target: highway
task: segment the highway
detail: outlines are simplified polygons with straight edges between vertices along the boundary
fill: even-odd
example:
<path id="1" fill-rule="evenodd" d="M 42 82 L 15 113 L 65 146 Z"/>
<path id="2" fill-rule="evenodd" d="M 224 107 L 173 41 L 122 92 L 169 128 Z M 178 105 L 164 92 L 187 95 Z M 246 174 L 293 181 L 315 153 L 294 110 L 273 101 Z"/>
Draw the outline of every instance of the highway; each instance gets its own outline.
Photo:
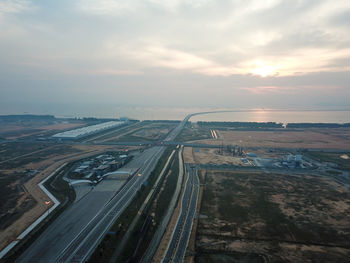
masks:
<path id="1" fill-rule="evenodd" d="M 21 255 L 16 262 L 33 262 L 37 263 L 56 262 L 83 262 L 87 260 L 110 227 L 124 210 L 153 170 L 165 149 L 165 146 L 155 146 L 146 150 L 125 166 L 125 168 L 137 170 L 142 176 L 134 176 L 120 189 L 116 192 L 111 185 L 111 181 L 102 181 L 96 187 L 80 200 L 73 204 L 58 217 Z M 188 115 L 181 123 L 170 132 L 165 141 L 173 141 L 181 131 L 191 115 Z"/>
<path id="2" fill-rule="evenodd" d="M 192 228 L 193 222 L 195 216 L 199 193 L 199 179 L 197 174 L 197 170 L 194 171 L 194 175 L 193 170 L 189 168 L 189 173 L 193 174 L 192 176 L 193 179 L 192 184 L 193 186 L 191 198 L 189 206 L 187 213 L 187 215 L 183 228 L 182 232 L 174 258 L 173 262 L 183 262 L 190 236 Z"/>
<path id="3" fill-rule="evenodd" d="M 138 169 L 142 176 L 134 176 L 126 183 L 124 187 L 117 192 L 113 188 L 112 181 L 105 180 L 100 183 L 91 191 L 78 202 L 73 204 L 58 217 L 37 239 L 18 259 L 17 262 L 63 262 L 78 262 L 76 259 L 80 257 L 85 259 L 88 255 L 97 245 L 91 240 L 96 240 L 102 238 L 105 231 L 104 224 L 111 224 L 119 215 L 131 200 L 139 188 L 147 179 L 165 149 L 164 147 L 153 147 L 146 150 L 125 166 L 128 169 Z"/>
<path id="4" fill-rule="evenodd" d="M 165 214 L 157 229 L 147 250 L 143 256 L 142 260 L 141 261 L 142 263 L 146 263 L 151 262 L 152 258 L 158 247 L 167 228 L 173 214 L 173 212 L 175 208 L 180 195 L 184 176 L 184 169 L 183 152 L 183 148 L 182 146 L 178 154 L 179 170 L 175 191 L 170 202 Z"/>
<path id="5" fill-rule="evenodd" d="M 169 167 L 173 158 L 175 154 L 176 150 L 173 150 L 162 170 L 158 177 L 157 181 L 155 182 L 153 187 L 146 198 L 145 199 L 142 205 L 139 209 L 137 214 L 133 219 L 131 223 L 118 246 L 118 247 L 114 252 L 112 256 L 109 261 L 110 262 L 116 262 L 118 257 L 119 257 L 130 237 L 134 231 L 135 227 L 139 221 L 141 216 L 143 215 L 150 203 L 150 201 L 156 192 L 157 192 L 156 189 L 160 187 L 162 180 L 167 173 L 170 168 Z"/>
<path id="6" fill-rule="evenodd" d="M 185 184 L 185 189 L 181 201 L 181 211 L 176 224 L 166 253 L 162 261 L 163 262 L 182 262 L 185 255 L 186 250 L 189 239 L 191 233 L 193 221 L 195 215 L 197 204 L 199 192 L 199 180 L 197 174 L 197 170 L 193 172 L 192 168 L 187 165 L 186 166 L 189 175 Z"/>
<path id="7" fill-rule="evenodd" d="M 156 143 L 149 142 L 91 143 L 97 145 L 101 144 L 130 145 L 152 144 L 153 146 L 134 158 L 134 159 L 124 167 L 132 170 L 139 171 L 120 189 L 113 185 L 112 181 L 102 181 L 92 190 L 77 202 L 73 204 L 60 215 L 23 253 L 15 262 L 85 262 L 97 246 L 110 227 L 125 209 L 132 200 L 141 186 L 148 178 L 164 151 L 166 145 L 173 145 L 179 143 L 175 141 L 189 119 L 193 116 L 201 114 L 206 114 L 212 112 L 203 112 L 188 115 L 179 125 L 172 130 L 164 140 Z M 180 200 L 181 206 L 180 214 L 165 256 L 162 262 L 183 262 L 192 228 L 192 226 L 198 200 L 199 188 L 199 181 L 196 169 L 187 166 L 188 178 L 185 184 L 184 192 Z M 217 145 L 187 144 L 185 146 L 200 147 L 221 147 Z M 216 169 L 222 167 L 215 166 L 212 167 Z M 139 172 L 141 176 L 137 175 Z M 227 168 L 222 166 L 223 169 Z"/>
<path id="8" fill-rule="evenodd" d="M 131 180 L 123 187 L 121 191 L 116 194 L 103 208 L 85 227 L 65 249 L 59 256 L 56 262 L 84 262 L 97 246 L 111 226 L 132 200 L 141 186 L 147 179 L 150 173 L 151 173 L 164 150 L 163 147 L 156 147 L 157 151 L 151 158 L 146 161 L 147 165 L 141 168 L 138 172 L 138 174 L 133 176 Z M 142 176 L 138 176 L 139 173 Z"/>

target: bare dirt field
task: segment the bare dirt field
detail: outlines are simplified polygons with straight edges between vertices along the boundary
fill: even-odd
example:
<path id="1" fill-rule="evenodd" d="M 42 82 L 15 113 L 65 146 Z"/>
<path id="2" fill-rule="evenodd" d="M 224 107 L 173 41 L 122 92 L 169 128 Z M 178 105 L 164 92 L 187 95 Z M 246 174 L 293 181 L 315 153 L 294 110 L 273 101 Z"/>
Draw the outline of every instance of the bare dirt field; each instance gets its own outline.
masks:
<path id="1" fill-rule="evenodd" d="M 134 133 L 133 135 L 135 136 L 144 138 L 149 139 L 158 139 L 162 137 L 168 133 L 169 131 L 169 129 L 156 128 L 148 127 L 150 128 L 140 130 Z"/>
<path id="2" fill-rule="evenodd" d="M 116 131 L 115 133 L 111 133 L 98 139 L 100 141 L 114 142 L 123 141 L 150 141 L 159 140 L 163 138 L 168 134 L 170 130 L 174 128 L 176 124 L 172 123 L 152 122 L 141 122 L 134 125 L 130 125 L 130 127 L 122 128 L 121 131 Z"/>
<path id="3" fill-rule="evenodd" d="M 221 154 L 218 153 L 219 149 L 209 148 L 201 148 L 185 147 L 184 150 L 184 159 L 186 163 L 205 164 L 215 164 L 220 165 L 224 164 L 242 166 L 248 166 L 242 162 L 240 157 L 236 157 L 225 153 Z"/>
<path id="4" fill-rule="evenodd" d="M 176 124 L 172 123 L 164 123 L 156 122 L 154 123 L 145 123 L 142 128 L 135 130 L 132 132 L 125 135 L 124 134 L 124 139 L 131 140 L 129 139 L 150 140 L 158 140 L 163 138 L 168 134 L 171 129 L 175 127 Z"/>
<path id="5" fill-rule="evenodd" d="M 38 122 L 33 122 L 25 124 L 21 123 L 22 124 L 10 123 L 2 123 L 0 126 L 0 137 L 7 139 L 16 139 L 36 135 L 43 135 L 49 132 L 59 132 L 65 130 L 77 128 L 86 125 L 82 122 L 61 122 L 50 124 Z"/>
<path id="6" fill-rule="evenodd" d="M 303 174 L 279 174 L 238 172 L 208 171 L 201 206 L 200 216 L 197 232 L 197 262 L 215 262 L 220 259 L 238 262 L 260 262 L 268 258 L 269 262 L 348 262 L 350 251 L 350 191 L 341 185 L 325 177 Z"/>
<path id="7" fill-rule="evenodd" d="M 202 143 L 217 144 L 219 142 L 225 145 L 239 145 L 245 147 L 268 147 L 275 148 L 309 148 L 313 149 L 318 148 L 339 149 L 350 150 L 350 129 L 345 128 L 313 129 L 309 129 L 297 129 L 284 131 L 282 128 L 281 131 L 249 131 L 227 130 L 220 130 L 216 129 L 218 136 L 218 140 L 201 140 Z"/>
<path id="8" fill-rule="evenodd" d="M 212 138 L 212 136 L 210 132 L 210 128 L 201 126 L 195 123 L 187 123 L 182 131 L 178 136 L 177 139 L 180 141 L 186 141 L 199 140 L 203 140 Z"/>

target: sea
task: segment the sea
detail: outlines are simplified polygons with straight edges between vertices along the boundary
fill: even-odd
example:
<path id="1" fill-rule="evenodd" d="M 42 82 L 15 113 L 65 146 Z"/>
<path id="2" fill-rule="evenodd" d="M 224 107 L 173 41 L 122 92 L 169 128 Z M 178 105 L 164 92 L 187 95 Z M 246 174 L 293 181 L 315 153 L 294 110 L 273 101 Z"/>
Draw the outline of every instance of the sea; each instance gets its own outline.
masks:
<path id="1" fill-rule="evenodd" d="M 307 109 L 243 109 L 221 108 L 203 108 L 205 107 L 189 108 L 163 107 L 118 107 L 101 112 L 86 113 L 79 116 L 84 117 L 90 116 L 93 117 L 103 117 L 112 118 L 127 117 L 132 119 L 145 120 L 181 120 L 188 114 L 200 112 L 214 112 L 201 115 L 193 116 L 190 120 L 194 122 L 201 121 L 225 121 L 232 122 L 236 121 L 243 122 L 266 122 L 289 123 L 350 123 L 350 110 L 329 110 L 315 109 L 311 110 Z M 64 117 L 73 117 L 72 115 Z M 79 117 L 76 114 L 74 117 Z"/>

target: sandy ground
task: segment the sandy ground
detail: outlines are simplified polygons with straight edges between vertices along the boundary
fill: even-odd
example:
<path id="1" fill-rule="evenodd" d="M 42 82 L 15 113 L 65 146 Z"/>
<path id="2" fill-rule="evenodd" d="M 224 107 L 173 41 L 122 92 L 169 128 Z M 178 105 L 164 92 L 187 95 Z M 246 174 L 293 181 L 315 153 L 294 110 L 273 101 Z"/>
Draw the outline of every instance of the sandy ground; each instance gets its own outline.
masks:
<path id="1" fill-rule="evenodd" d="M 237 145 L 245 147 L 249 147 L 294 148 L 318 148 L 341 149 L 348 150 L 350 147 L 350 129 L 304 129 L 306 130 L 286 131 L 221 131 L 223 130 L 218 131 L 219 139 L 217 140 L 201 140 L 202 143 L 215 144 L 222 143 L 225 145 Z"/>
<path id="2" fill-rule="evenodd" d="M 38 203 L 31 209 L 27 211 L 17 220 L 7 228 L 0 233 L 0 249 L 4 248 L 6 245 L 16 239 L 17 236 L 21 233 L 32 223 L 39 217 L 49 208 L 45 205 L 45 201 L 49 200 L 45 193 L 40 189 L 38 185 L 39 183 L 63 164 L 67 162 L 76 160 L 100 153 L 113 148 L 104 146 L 76 146 L 74 147 L 82 151 L 77 153 L 77 152 L 64 155 L 59 155 L 53 156 L 43 161 L 35 163 L 31 163 L 23 167 L 23 169 L 33 169 L 41 171 L 37 174 L 30 180 L 23 185 L 27 191 Z"/>

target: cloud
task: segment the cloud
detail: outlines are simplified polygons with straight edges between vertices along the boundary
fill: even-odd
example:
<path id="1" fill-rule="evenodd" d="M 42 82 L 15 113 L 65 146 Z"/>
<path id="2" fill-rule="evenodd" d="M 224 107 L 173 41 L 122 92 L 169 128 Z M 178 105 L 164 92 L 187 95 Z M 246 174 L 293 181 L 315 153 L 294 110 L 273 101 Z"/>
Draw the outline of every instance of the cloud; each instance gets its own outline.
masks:
<path id="1" fill-rule="evenodd" d="M 258 86 L 256 87 L 250 87 L 242 88 L 240 89 L 245 90 L 254 94 L 258 94 L 275 93 L 279 93 L 283 92 L 283 93 L 291 89 L 289 88 L 273 86 Z"/>
<path id="2" fill-rule="evenodd" d="M 329 90 L 334 96 L 329 93 L 322 100 L 349 101 L 350 43 L 349 26 L 350 1 L 312 0 L 305 1 L 273 0 L 264 1 L 258 0 L 141 0 L 81 0 L 73 1 L 67 0 L 53 1 L 3 0 L 0 4 L 0 85 L 20 91 L 28 87 L 28 78 L 32 81 L 31 92 L 46 90 L 50 87 L 58 92 L 63 85 L 67 92 L 88 89 L 96 91 L 95 87 L 104 86 L 107 93 L 98 95 L 108 100 L 116 89 L 130 99 L 134 94 L 127 95 L 127 88 L 136 87 L 145 94 L 151 89 L 154 96 L 161 91 L 165 98 L 174 89 L 180 99 L 187 94 L 189 103 L 200 93 L 204 103 L 239 102 L 258 103 L 262 93 L 272 97 L 267 102 L 272 102 L 281 96 L 299 102 L 297 95 L 309 90 L 308 99 L 314 99 L 310 87 L 317 87 L 315 98 Z"/>
<path id="3" fill-rule="evenodd" d="M 2 0 L 0 3 L 0 17 L 5 15 L 8 14 L 17 14 L 26 11 L 31 10 L 33 7 L 32 3 L 30 1 L 26 0 Z"/>
<path id="4" fill-rule="evenodd" d="M 98 0 L 100 1 L 92 0 L 79 0 L 81 1 L 77 1 L 76 6 L 80 11 L 90 14 L 99 15 L 106 15 L 121 14 L 126 11 L 130 11 L 132 6 L 133 1 L 132 0 L 128 1 L 114 0 Z"/>
<path id="5" fill-rule="evenodd" d="M 263 56 L 250 60 L 242 62 L 240 65 L 241 72 L 248 72 L 259 75 L 264 76 L 270 75 L 277 76 L 299 75 L 317 72 L 325 72 L 348 71 L 350 70 L 350 64 L 339 64 L 333 63 L 342 58 L 350 57 L 350 49 L 333 49 L 301 48 L 296 50 L 295 50 L 288 54 L 271 56 Z"/>
<path id="6" fill-rule="evenodd" d="M 323 71 L 342 71 L 349 70 L 349 65 L 335 63 L 341 58 L 350 56 L 349 48 L 350 40 L 347 30 L 336 28 L 328 21 L 336 15 L 345 12 L 350 6 L 346 1 L 336 2 L 327 0 L 321 1 L 295 1 L 271 0 L 267 1 L 253 0 L 242 0 L 217 2 L 209 0 L 186 1 L 182 0 L 147 0 L 143 1 L 99 0 L 81 0 L 73 4 L 80 11 L 70 18 L 72 27 L 67 28 L 66 22 L 52 21 L 48 18 L 51 24 L 46 21 L 27 21 L 23 38 L 30 39 L 34 47 L 44 50 L 51 45 L 57 45 L 55 53 L 59 57 L 68 57 L 72 60 L 88 57 L 91 64 L 104 60 L 118 61 L 122 58 L 128 65 L 129 70 L 138 71 L 140 67 L 165 68 L 212 76 L 229 76 L 235 74 L 249 74 L 275 77 Z M 27 0 L 6 1 L 8 10 L 23 10 L 30 6 Z M 42 35 L 36 28 L 47 28 L 47 36 L 57 43 L 53 43 L 47 38 L 41 41 Z M 55 33 L 64 33 L 64 39 L 56 39 Z M 8 35 L 21 29 L 17 26 L 12 30 L 7 30 Z M 99 15 L 99 19 L 85 17 L 86 14 Z M 20 43 L 24 40 L 13 38 L 12 42 Z M 66 6 L 72 6 L 71 1 L 64 1 Z M 84 22 L 79 20 L 83 12 Z M 120 64 L 116 68 L 126 68 Z M 43 51 L 40 56 L 47 56 Z M 31 53 L 38 53 L 32 49 Z"/>
<path id="7" fill-rule="evenodd" d="M 350 11 L 349 9 L 345 10 L 347 9 L 340 11 L 337 13 L 329 17 L 327 22 L 328 22 L 330 26 L 333 26 L 337 28 L 338 29 L 345 29 L 350 27 Z"/>
<path id="8" fill-rule="evenodd" d="M 135 53 L 134 56 L 150 65 L 154 67 L 165 67 L 180 70 L 191 71 L 196 73 L 200 73 L 206 75 L 211 75 L 226 76 L 231 75 L 237 73 L 234 68 L 226 67 L 207 59 L 188 52 L 184 52 L 179 50 L 168 48 L 160 46 L 149 46 L 138 52 Z"/>
<path id="9" fill-rule="evenodd" d="M 240 90 L 244 90 L 249 92 L 253 94 L 266 94 L 291 94 L 289 95 L 295 94 L 299 94 L 305 92 L 326 92 L 338 90 L 342 88 L 334 86 L 314 86 L 303 85 L 299 86 L 263 86 L 245 87 Z"/>
<path id="10" fill-rule="evenodd" d="M 136 75 L 138 75 L 145 74 L 141 71 L 131 70 L 113 69 L 95 69 L 97 70 L 92 70 L 87 72 L 83 72 L 86 74 L 87 73 L 97 75 L 132 75 L 130 76 Z"/>
<path id="11" fill-rule="evenodd" d="M 341 59 L 350 57 L 350 49 L 310 48 L 300 48 L 289 52 L 289 54 L 279 54 L 259 56 L 254 58 L 252 53 L 249 59 L 242 58 L 235 63 L 227 63 L 216 60 L 204 55 L 197 55 L 196 52 L 187 52 L 177 49 L 171 48 L 147 41 L 146 45 L 144 41 L 135 46 L 130 46 L 121 48 L 117 46 L 115 47 L 118 51 L 116 52 L 117 56 L 132 59 L 143 66 L 156 67 L 162 67 L 202 74 L 210 76 L 228 76 L 238 74 L 250 74 L 257 75 L 262 77 L 271 76 L 275 77 L 293 75 L 303 75 L 316 72 L 328 72 L 345 71 L 350 70 L 350 65 L 346 63 L 346 60 L 341 63 L 336 63 Z"/>
<path id="12" fill-rule="evenodd" d="M 163 11 L 172 13 L 176 13 L 180 11 L 184 8 L 188 8 L 195 9 L 202 8 L 212 4 L 213 0 L 193 0 L 189 1 L 183 0 L 146 0 L 142 1 L 132 0 L 125 1 L 119 0 L 79 0 L 76 5 L 77 9 L 83 12 L 93 15 L 122 15 L 126 13 L 133 12 L 147 11 L 153 9 L 158 9 Z"/>

